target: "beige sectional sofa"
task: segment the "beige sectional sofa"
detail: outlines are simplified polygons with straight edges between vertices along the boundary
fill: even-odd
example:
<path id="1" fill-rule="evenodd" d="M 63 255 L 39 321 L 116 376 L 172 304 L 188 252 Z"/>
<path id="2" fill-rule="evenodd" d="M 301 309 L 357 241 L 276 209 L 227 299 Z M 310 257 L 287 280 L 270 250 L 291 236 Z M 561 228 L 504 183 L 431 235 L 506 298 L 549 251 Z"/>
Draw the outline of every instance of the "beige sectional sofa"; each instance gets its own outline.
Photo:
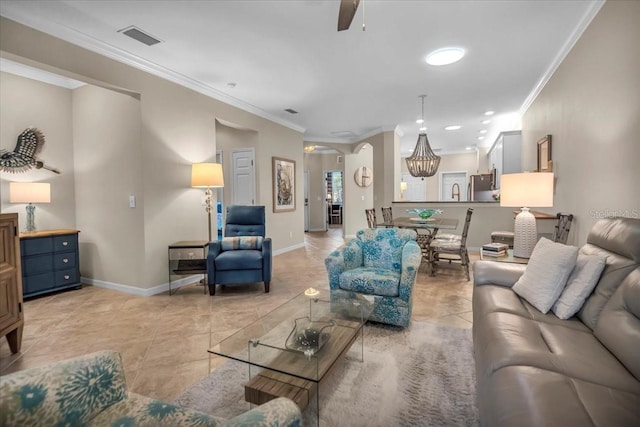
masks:
<path id="1" fill-rule="evenodd" d="M 597 254 L 606 257 L 606 265 L 594 290 L 575 317 L 562 321 L 551 312 L 543 314 L 517 295 L 511 287 L 524 272 L 525 266 L 480 260 L 474 265 L 473 332 L 481 424 L 487 426 L 640 426 L 640 219 L 616 218 L 601 220 L 595 224 L 580 252 L 584 254 Z"/>

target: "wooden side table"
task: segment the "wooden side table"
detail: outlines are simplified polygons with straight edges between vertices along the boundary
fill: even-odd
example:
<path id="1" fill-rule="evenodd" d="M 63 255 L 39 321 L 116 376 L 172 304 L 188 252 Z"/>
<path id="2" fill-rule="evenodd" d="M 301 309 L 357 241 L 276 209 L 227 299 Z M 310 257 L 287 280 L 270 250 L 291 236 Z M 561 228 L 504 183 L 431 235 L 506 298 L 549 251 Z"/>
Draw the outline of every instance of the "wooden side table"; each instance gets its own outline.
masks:
<path id="1" fill-rule="evenodd" d="M 198 274 L 207 275 L 206 264 L 208 241 L 177 241 L 168 246 L 169 295 L 172 295 L 172 277 Z"/>

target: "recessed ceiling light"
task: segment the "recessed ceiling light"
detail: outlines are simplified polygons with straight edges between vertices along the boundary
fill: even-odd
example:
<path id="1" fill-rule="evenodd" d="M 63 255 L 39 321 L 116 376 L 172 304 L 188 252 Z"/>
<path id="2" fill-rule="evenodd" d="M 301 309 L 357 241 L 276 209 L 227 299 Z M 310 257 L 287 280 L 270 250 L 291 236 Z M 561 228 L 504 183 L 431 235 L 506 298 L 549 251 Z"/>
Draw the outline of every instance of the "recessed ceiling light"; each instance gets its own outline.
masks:
<path id="1" fill-rule="evenodd" d="M 458 125 L 449 125 L 451 126 L 447 126 L 443 129 L 451 131 L 452 130 L 456 130 L 461 129 L 462 126 Z"/>
<path id="2" fill-rule="evenodd" d="M 480 136 L 476 139 L 481 140 L 485 139 L 485 137 L 484 136 Z"/>
<path id="3" fill-rule="evenodd" d="M 417 119 L 416 122 L 417 124 L 421 124 L 425 122 L 424 121 L 423 119 Z"/>
<path id="4" fill-rule="evenodd" d="M 483 134 L 487 133 L 487 130 L 485 129 L 481 130 L 480 129 L 479 133 Z"/>
<path id="5" fill-rule="evenodd" d="M 486 111 L 484 114 L 484 115 L 489 116 L 493 115 L 496 112 L 492 111 Z"/>
<path id="6" fill-rule="evenodd" d="M 488 124 L 491 123 L 491 120 L 484 120 L 480 123 L 484 124 Z"/>
<path id="7" fill-rule="evenodd" d="M 426 131 L 427 129 L 427 127 L 423 127 L 425 126 L 421 127 L 418 129 L 421 131 Z"/>
<path id="8" fill-rule="evenodd" d="M 471 150 L 475 147 L 469 146 L 468 146 L 464 149 L 469 150 Z"/>
<path id="9" fill-rule="evenodd" d="M 428 54 L 426 58 L 426 62 L 431 65 L 438 66 L 446 65 L 454 63 L 460 60 L 465 54 L 465 50 L 461 48 L 457 47 L 449 47 L 445 48 L 438 49 Z"/>

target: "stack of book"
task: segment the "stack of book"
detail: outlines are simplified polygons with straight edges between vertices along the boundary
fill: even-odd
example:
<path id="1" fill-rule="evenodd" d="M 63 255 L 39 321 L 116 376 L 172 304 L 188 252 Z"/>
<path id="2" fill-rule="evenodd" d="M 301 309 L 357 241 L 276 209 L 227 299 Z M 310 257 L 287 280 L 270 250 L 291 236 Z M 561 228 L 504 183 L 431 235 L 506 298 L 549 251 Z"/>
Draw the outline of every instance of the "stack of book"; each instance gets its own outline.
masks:
<path id="1" fill-rule="evenodd" d="M 504 243 L 491 243 L 482 245 L 482 256 L 491 256 L 495 257 L 502 256 L 507 254 L 507 250 L 509 247 L 509 245 Z"/>

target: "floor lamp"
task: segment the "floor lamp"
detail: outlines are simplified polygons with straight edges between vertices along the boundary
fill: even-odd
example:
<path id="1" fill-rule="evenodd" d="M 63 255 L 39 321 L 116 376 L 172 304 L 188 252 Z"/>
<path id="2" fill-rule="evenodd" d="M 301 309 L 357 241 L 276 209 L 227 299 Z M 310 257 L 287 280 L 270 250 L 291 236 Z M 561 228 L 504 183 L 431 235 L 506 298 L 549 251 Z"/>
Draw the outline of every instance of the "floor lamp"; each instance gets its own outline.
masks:
<path id="1" fill-rule="evenodd" d="M 211 222 L 212 200 L 212 192 L 211 188 L 219 188 L 224 187 L 224 181 L 222 165 L 217 163 L 197 163 L 192 165 L 191 187 L 196 188 L 206 188 L 205 195 L 205 208 L 208 215 L 208 241 L 212 241 L 212 227 Z"/>
<path id="2" fill-rule="evenodd" d="M 501 175 L 500 200 L 500 206 L 511 207 L 521 207 L 521 212 L 515 217 L 514 232 L 514 241 L 513 256 L 521 258 L 529 258 L 538 240 L 535 216 L 529 211 L 529 207 L 553 207 L 553 173 L 518 173 Z"/>
<path id="3" fill-rule="evenodd" d="M 26 232 L 32 232 L 36 231 L 35 220 L 35 208 L 34 203 L 50 203 L 51 201 L 50 183 L 26 182 L 10 182 L 9 186 L 10 198 L 10 203 L 28 203 L 26 208 L 27 214 Z"/>

